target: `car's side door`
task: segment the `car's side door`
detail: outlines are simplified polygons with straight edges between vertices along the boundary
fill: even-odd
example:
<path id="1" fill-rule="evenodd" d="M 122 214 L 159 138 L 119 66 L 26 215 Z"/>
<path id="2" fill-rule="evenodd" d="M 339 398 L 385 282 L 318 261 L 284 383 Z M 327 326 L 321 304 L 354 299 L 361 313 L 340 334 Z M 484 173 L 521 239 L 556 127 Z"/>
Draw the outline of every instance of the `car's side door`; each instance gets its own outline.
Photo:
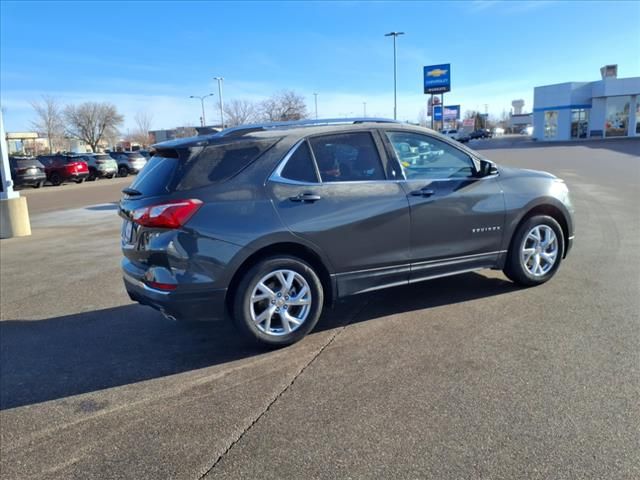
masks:
<path id="1" fill-rule="evenodd" d="M 404 184 L 410 205 L 411 219 L 411 280 L 416 281 L 453 272 L 494 266 L 499 259 L 505 215 L 504 199 L 497 173 L 479 176 L 479 162 L 466 150 L 435 136 L 409 131 L 386 130 L 383 134 L 390 153 L 399 164 L 405 178 Z"/>
<path id="2" fill-rule="evenodd" d="M 409 245 L 410 223 L 407 197 L 400 183 L 387 178 L 384 148 L 379 138 L 370 131 L 357 130 L 316 136 L 301 140 L 289 152 L 271 177 L 268 185 L 275 207 L 283 222 L 291 232 L 316 246 L 329 260 L 341 296 L 408 282 L 409 268 Z"/>

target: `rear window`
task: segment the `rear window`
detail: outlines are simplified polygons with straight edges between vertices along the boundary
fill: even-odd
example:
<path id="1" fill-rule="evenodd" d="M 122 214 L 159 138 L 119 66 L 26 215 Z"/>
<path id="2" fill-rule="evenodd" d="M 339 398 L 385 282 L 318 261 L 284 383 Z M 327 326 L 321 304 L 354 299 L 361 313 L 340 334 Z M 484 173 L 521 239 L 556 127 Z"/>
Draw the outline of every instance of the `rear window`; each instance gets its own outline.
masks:
<path id="1" fill-rule="evenodd" d="M 12 163 L 18 168 L 41 167 L 43 166 L 39 161 L 34 158 L 10 158 L 11 162 Z"/>
<path id="2" fill-rule="evenodd" d="M 136 152 L 134 153 L 127 153 L 128 158 L 132 160 L 140 159 L 144 159 L 146 158 L 142 156 L 142 154 Z"/>
<path id="3" fill-rule="evenodd" d="M 173 176 L 175 169 L 180 161 L 176 158 L 167 158 L 159 156 L 153 156 L 143 169 L 136 177 L 130 188 L 137 190 L 144 196 L 153 196 L 168 192 L 168 186 Z"/>
<path id="4" fill-rule="evenodd" d="M 193 189 L 228 180 L 254 161 L 263 153 L 276 143 L 277 139 L 271 139 L 262 141 L 244 141 L 231 143 L 223 145 L 212 145 L 204 148 L 201 153 L 190 159 L 178 158 L 172 158 L 156 155 L 151 158 L 132 184 L 130 188 L 137 190 L 144 196 L 152 196 L 175 191 Z"/>
<path id="5" fill-rule="evenodd" d="M 277 142 L 273 139 L 258 141 L 244 141 L 231 143 L 223 145 L 212 145 L 204 148 L 200 154 L 191 160 L 181 165 L 176 180 L 176 190 L 187 190 L 204 186 L 210 184 L 222 182 L 231 178 L 254 161 L 267 150 Z"/>
<path id="6" fill-rule="evenodd" d="M 112 160 L 112 158 L 110 155 L 106 154 L 99 154 L 94 156 L 96 160 Z"/>

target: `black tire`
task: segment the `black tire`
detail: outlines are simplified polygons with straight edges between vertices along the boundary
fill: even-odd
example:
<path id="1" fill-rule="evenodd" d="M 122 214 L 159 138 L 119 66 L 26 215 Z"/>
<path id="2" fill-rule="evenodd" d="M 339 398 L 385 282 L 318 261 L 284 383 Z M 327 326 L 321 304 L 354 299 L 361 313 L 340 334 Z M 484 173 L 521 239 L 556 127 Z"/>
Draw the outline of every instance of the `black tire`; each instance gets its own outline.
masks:
<path id="1" fill-rule="evenodd" d="M 127 167 L 123 165 L 122 165 L 118 167 L 118 176 L 121 177 L 127 177 L 129 173 L 129 171 Z"/>
<path id="2" fill-rule="evenodd" d="M 33 188 L 41 188 L 43 187 L 45 182 L 43 181 L 41 181 L 39 182 L 34 185 L 33 184 Z"/>
<path id="3" fill-rule="evenodd" d="M 315 327 L 321 314 L 324 302 L 323 289 L 319 278 L 310 265 L 298 258 L 284 255 L 264 259 L 255 265 L 244 274 L 235 291 L 232 312 L 232 316 L 235 324 L 244 335 L 251 340 L 263 346 L 274 348 L 290 345 L 302 339 Z M 284 333 L 279 335 L 269 334 L 259 328 L 257 323 L 252 320 L 251 313 L 251 294 L 261 279 L 273 272 L 284 269 L 292 271 L 298 274 L 307 282 L 311 296 L 308 314 L 302 324 L 289 333 Z M 279 314 L 275 313 L 272 318 L 275 325 L 279 322 Z M 268 298 L 265 302 L 269 302 Z"/>
<path id="4" fill-rule="evenodd" d="M 83 178 L 79 178 L 81 179 L 77 179 L 75 182 L 78 184 L 79 184 L 83 183 L 85 179 Z"/>
<path id="5" fill-rule="evenodd" d="M 550 216 L 542 215 L 535 215 L 525 220 L 518 228 L 511 242 L 503 272 L 510 279 L 516 283 L 525 286 L 535 286 L 546 282 L 552 278 L 560 266 L 565 249 L 565 242 L 562 229 L 556 220 Z M 524 262 L 521 257 L 521 252 L 524 247 L 525 237 L 537 226 L 547 226 L 551 228 L 555 234 L 558 244 L 558 248 L 553 266 L 543 275 L 535 276 L 525 267 Z"/>
<path id="6" fill-rule="evenodd" d="M 96 181 L 97 179 L 97 171 L 96 173 L 95 169 L 90 169 L 90 172 L 88 178 L 87 176 L 87 181 Z"/>
<path id="7" fill-rule="evenodd" d="M 63 181 L 63 179 L 61 175 L 57 172 L 54 172 L 50 175 L 49 180 L 53 186 L 57 186 L 61 185 Z"/>

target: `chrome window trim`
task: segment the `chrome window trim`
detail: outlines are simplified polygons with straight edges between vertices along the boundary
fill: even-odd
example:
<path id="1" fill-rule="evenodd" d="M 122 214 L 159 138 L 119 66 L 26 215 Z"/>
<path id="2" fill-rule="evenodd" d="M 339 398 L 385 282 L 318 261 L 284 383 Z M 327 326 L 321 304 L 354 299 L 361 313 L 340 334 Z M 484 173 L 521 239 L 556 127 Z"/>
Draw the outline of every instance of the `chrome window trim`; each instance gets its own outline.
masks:
<path id="1" fill-rule="evenodd" d="M 404 170 L 400 164 L 401 175 L 406 178 L 394 179 L 387 178 L 379 180 L 355 180 L 331 182 L 323 182 L 317 164 L 313 150 L 309 144 L 309 150 L 311 154 L 314 168 L 316 171 L 316 177 L 320 180 L 317 182 L 303 182 L 286 178 L 281 175 L 289 160 L 301 145 L 307 141 L 306 137 L 297 141 L 278 164 L 267 180 L 270 181 L 292 185 L 305 186 L 315 186 L 337 184 L 372 184 L 393 182 L 398 183 L 402 183 L 426 181 L 434 182 L 453 181 L 461 181 L 473 179 L 480 180 L 497 177 L 499 173 L 482 177 L 471 176 L 467 177 L 423 178 L 425 179 L 407 179 Z M 481 161 L 477 157 L 471 156 L 466 152 L 449 143 L 454 148 L 469 156 L 473 164 Z M 333 133 L 323 133 L 312 137 L 330 135 Z M 398 162 L 397 155 L 394 149 L 395 161 Z M 431 135 L 412 132 L 420 135 L 429 136 Z M 385 135 L 390 131 L 384 130 Z M 397 130 L 390 130 L 405 133 Z M 393 147 L 387 136 L 390 145 Z"/>

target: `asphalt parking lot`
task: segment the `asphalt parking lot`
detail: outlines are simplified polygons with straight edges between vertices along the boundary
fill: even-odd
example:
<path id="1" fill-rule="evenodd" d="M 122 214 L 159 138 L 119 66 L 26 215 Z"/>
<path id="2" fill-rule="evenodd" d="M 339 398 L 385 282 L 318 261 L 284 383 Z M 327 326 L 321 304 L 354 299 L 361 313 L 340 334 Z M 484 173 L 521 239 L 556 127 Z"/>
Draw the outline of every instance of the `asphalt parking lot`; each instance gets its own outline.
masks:
<path id="1" fill-rule="evenodd" d="M 517 288 L 497 271 L 474 273 L 353 297 L 325 313 L 314 333 L 296 345 L 277 351 L 260 351 L 241 340 L 230 325 L 173 323 L 154 311 L 129 302 L 119 274 L 119 224 L 114 203 L 131 178 L 26 191 L 32 215 L 33 236 L 0 242 L 0 477 L 8 479 L 37 478 L 343 478 L 640 479 L 640 140 L 628 140 L 547 145 L 511 137 L 470 143 L 497 163 L 549 171 L 567 180 L 577 210 L 575 247 L 552 282 L 533 289 Z"/>

